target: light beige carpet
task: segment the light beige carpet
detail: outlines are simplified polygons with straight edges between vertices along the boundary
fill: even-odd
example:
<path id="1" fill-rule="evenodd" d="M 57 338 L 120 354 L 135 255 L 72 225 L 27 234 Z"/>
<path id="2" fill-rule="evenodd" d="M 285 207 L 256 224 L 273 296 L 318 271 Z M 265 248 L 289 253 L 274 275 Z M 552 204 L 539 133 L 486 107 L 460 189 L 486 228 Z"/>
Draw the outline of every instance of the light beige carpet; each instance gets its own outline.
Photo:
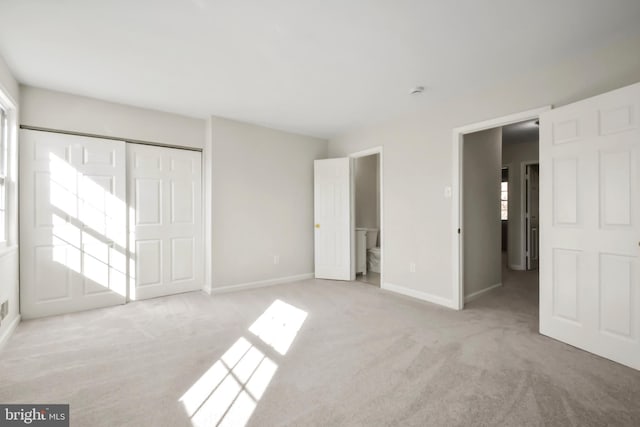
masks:
<path id="1" fill-rule="evenodd" d="M 366 284 L 312 280 L 211 297 L 197 292 L 82 313 L 23 322 L 0 356 L 0 402 L 71 403 L 71 426 L 148 426 L 241 425 L 248 419 L 248 425 L 353 426 L 557 425 L 562 426 L 640 425 L 640 373 L 537 334 L 537 287 L 535 273 L 508 273 L 503 287 L 471 303 L 461 313 L 389 293 Z"/>
<path id="2" fill-rule="evenodd" d="M 365 283 L 379 287 L 380 287 L 381 276 L 380 273 L 373 272 L 368 270 L 367 274 L 360 274 L 356 276 L 356 280 L 360 282 Z"/>

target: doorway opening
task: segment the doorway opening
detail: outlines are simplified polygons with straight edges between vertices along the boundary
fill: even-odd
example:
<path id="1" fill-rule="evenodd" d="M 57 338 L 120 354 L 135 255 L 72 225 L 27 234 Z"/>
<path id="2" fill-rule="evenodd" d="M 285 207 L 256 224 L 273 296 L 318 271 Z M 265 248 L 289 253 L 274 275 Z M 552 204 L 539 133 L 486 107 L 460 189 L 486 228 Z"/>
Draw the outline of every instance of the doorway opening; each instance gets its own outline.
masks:
<path id="1" fill-rule="evenodd" d="M 539 291 L 537 270 L 539 229 L 537 209 L 538 203 L 538 188 L 539 116 L 547 107 L 481 123 L 454 130 L 454 224 L 458 225 L 454 245 L 454 302 L 458 303 L 458 309 L 498 288 L 513 289 L 520 286 L 537 308 Z"/>
<path id="2" fill-rule="evenodd" d="M 350 156 L 353 160 L 354 215 L 355 257 L 355 276 L 357 281 L 380 287 L 382 283 L 382 197 L 381 172 L 382 152 L 380 147 L 372 150 L 356 153 Z"/>

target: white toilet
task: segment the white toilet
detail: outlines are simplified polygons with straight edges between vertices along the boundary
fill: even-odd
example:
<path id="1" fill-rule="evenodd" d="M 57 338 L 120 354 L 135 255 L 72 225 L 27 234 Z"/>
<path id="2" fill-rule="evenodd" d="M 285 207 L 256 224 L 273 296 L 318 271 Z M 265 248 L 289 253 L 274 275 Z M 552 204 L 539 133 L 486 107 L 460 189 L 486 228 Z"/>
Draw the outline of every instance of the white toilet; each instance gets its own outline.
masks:
<path id="1" fill-rule="evenodd" d="M 369 271 L 380 273 L 380 248 L 377 247 L 379 230 L 374 228 L 356 228 L 356 254 L 357 263 L 356 272 L 365 274 Z"/>

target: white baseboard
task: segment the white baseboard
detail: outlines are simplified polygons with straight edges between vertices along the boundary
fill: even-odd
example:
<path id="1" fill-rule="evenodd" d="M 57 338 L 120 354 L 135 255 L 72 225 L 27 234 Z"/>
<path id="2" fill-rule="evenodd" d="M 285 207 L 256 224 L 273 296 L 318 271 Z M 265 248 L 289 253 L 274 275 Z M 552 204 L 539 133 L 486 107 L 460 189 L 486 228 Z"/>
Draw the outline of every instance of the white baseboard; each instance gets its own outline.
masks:
<path id="1" fill-rule="evenodd" d="M 210 294 L 217 294 L 237 291 L 257 288 L 292 282 L 310 279 L 315 277 L 314 273 L 307 273 L 305 274 L 297 275 L 252 282 L 245 283 L 220 287 L 212 287 Z"/>
<path id="2" fill-rule="evenodd" d="M 449 308 L 457 310 L 457 306 L 452 300 L 420 291 L 396 285 L 389 283 L 384 283 L 381 285 L 381 289 L 411 297 L 432 303 L 443 306 Z"/>
<path id="3" fill-rule="evenodd" d="M 10 339 L 21 320 L 21 316 L 19 315 L 14 318 L 14 319 L 5 331 L 3 335 L 1 336 L 0 337 L 0 351 L 4 347 L 9 340 Z"/>
<path id="4" fill-rule="evenodd" d="M 508 265 L 509 269 L 513 270 L 522 271 L 526 269 L 522 266 L 523 265 L 518 264 L 510 264 Z"/>
<path id="5" fill-rule="evenodd" d="M 494 289 L 502 286 L 502 283 L 498 283 L 481 290 L 468 295 L 464 298 L 465 303 L 472 301 L 478 298 L 488 292 L 489 292 Z"/>

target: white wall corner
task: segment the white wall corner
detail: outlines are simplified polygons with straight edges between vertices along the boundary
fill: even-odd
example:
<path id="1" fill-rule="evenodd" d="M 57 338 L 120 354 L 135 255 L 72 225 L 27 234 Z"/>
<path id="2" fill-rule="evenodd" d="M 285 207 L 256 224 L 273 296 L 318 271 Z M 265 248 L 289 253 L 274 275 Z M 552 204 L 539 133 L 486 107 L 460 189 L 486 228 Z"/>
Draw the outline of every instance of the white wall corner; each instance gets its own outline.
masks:
<path id="1" fill-rule="evenodd" d="M 11 336 L 12 336 L 21 320 L 21 315 L 18 314 L 9 325 L 7 329 L 5 331 L 0 337 L 0 352 L 8 342 Z"/>
<path id="2" fill-rule="evenodd" d="M 472 301 L 493 290 L 494 289 L 502 286 L 502 283 L 497 283 L 495 284 L 490 286 L 486 288 L 468 295 L 464 298 L 465 303 L 471 302 Z"/>
<path id="3" fill-rule="evenodd" d="M 314 273 L 305 273 L 307 274 L 296 275 L 251 282 L 220 287 L 210 288 L 209 294 L 213 295 L 218 294 L 238 291 L 258 288 L 281 284 L 306 280 L 314 278 Z"/>
<path id="4" fill-rule="evenodd" d="M 389 283 L 384 283 L 381 285 L 381 289 L 391 292 L 396 293 L 432 303 L 438 305 L 446 307 L 451 309 L 458 310 L 458 305 L 453 300 L 445 298 L 409 288 Z"/>

